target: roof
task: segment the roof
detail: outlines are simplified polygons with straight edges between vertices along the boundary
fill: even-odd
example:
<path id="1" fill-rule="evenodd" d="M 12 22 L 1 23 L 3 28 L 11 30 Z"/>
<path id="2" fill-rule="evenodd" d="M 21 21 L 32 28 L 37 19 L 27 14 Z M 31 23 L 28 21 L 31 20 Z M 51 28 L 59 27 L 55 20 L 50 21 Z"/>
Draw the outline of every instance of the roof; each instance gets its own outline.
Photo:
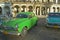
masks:
<path id="1" fill-rule="evenodd" d="M 60 13 L 60 12 L 50 12 L 53 13 Z"/>
<path id="2" fill-rule="evenodd" d="M 32 12 L 21 12 L 18 14 L 22 13 L 20 14 L 27 14 L 28 15 L 34 13 Z"/>

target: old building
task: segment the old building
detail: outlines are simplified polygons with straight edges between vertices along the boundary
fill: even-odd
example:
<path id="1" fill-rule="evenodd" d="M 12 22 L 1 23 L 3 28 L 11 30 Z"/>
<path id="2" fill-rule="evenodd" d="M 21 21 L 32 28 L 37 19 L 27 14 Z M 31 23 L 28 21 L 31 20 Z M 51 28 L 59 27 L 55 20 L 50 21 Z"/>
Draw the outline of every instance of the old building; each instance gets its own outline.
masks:
<path id="1" fill-rule="evenodd" d="M 41 17 L 41 16 L 44 17 L 50 12 L 53 11 L 51 12 L 55 12 L 56 9 L 59 11 L 60 9 L 60 5 L 59 4 L 60 4 L 60 1 L 58 0 L 4 0 L 1 2 L 11 2 L 12 4 L 12 8 L 14 11 L 13 10 L 14 13 L 13 14 L 15 15 L 19 12 L 23 12 L 30 11 L 34 12 L 36 16 Z M 55 5 L 59 5 L 57 8 L 52 6 L 54 6 Z"/>

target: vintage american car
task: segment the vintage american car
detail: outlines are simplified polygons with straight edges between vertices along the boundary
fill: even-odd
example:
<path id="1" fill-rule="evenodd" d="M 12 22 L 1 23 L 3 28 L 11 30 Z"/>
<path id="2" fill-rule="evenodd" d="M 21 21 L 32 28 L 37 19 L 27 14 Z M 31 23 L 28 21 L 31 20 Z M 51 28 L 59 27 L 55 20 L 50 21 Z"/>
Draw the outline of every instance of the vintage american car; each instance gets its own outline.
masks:
<path id="1" fill-rule="evenodd" d="M 1 26 L 0 29 L 0 31 L 4 33 L 5 34 L 20 35 L 24 36 L 30 28 L 31 28 L 35 25 L 37 25 L 37 21 L 38 19 L 33 12 L 21 12 L 19 13 L 18 13 L 16 17 L 11 19 L 7 21 L 4 21 Z"/>
<path id="2" fill-rule="evenodd" d="M 60 13 L 49 13 L 47 19 L 46 17 L 46 22 L 47 26 L 46 27 L 58 28 L 60 28 Z"/>

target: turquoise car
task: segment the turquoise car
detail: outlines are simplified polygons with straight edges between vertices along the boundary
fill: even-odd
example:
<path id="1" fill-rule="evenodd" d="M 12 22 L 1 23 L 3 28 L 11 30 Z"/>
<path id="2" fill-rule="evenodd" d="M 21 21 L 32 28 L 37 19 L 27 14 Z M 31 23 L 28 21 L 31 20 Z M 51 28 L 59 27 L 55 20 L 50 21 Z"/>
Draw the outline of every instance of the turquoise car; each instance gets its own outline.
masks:
<path id="1" fill-rule="evenodd" d="M 22 36 L 26 34 L 29 29 L 33 27 L 33 26 L 37 24 L 37 21 L 38 19 L 33 12 L 21 12 L 19 13 L 18 13 L 16 17 L 11 19 L 7 21 L 5 21 L 2 23 L 2 27 L 0 27 L 0 31 L 4 33 L 5 34 L 18 35 L 22 35 Z"/>
<path id="2" fill-rule="evenodd" d="M 46 23 L 47 27 L 59 28 L 60 28 L 60 13 L 49 13 L 47 18 L 46 19 Z"/>

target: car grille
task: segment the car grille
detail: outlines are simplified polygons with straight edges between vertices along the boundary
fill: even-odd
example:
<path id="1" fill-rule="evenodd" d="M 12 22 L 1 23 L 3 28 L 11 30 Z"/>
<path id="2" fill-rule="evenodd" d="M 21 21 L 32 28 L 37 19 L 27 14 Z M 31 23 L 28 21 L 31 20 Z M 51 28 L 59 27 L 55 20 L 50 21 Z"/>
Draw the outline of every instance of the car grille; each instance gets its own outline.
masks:
<path id="1" fill-rule="evenodd" d="M 0 24 L 0 29 L 4 29 L 5 28 L 1 25 Z"/>
<path id="2" fill-rule="evenodd" d="M 6 26 L 0 26 L 0 29 L 5 30 L 16 30 L 12 27 L 8 27 L 10 26 L 4 27 Z"/>
<path id="3" fill-rule="evenodd" d="M 13 30 L 13 28 L 11 27 L 4 27 L 5 30 Z"/>

